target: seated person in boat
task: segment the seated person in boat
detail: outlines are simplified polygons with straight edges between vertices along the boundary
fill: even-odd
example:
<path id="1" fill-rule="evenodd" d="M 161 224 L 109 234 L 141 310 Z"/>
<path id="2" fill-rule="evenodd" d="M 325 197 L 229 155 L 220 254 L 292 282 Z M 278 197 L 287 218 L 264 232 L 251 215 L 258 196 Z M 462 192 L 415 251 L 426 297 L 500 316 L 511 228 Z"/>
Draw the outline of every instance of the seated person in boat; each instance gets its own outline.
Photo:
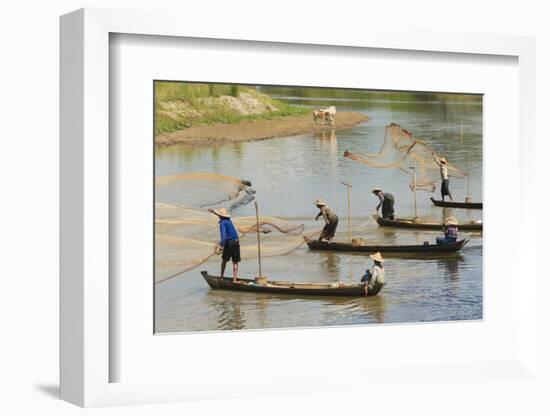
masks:
<path id="1" fill-rule="evenodd" d="M 390 193 L 384 193 L 380 188 L 376 188 L 371 192 L 379 198 L 379 203 L 376 208 L 377 213 L 382 207 L 382 218 L 386 219 L 395 220 L 394 213 L 394 196 Z"/>
<path id="2" fill-rule="evenodd" d="M 223 279 L 227 261 L 232 260 L 233 266 L 233 283 L 237 282 L 238 269 L 239 265 L 237 264 L 241 261 L 240 250 L 240 246 L 238 234 L 231 220 L 228 211 L 224 208 L 214 210 L 212 208 L 208 210 L 218 216 L 219 220 L 220 234 L 220 243 L 216 250 L 216 254 L 222 253 L 221 276 Z"/>
<path id="3" fill-rule="evenodd" d="M 442 245 L 456 242 L 458 237 L 458 222 L 454 216 L 450 216 L 444 220 L 443 227 L 444 237 L 436 237 L 436 241 L 438 245 Z"/>
<path id="4" fill-rule="evenodd" d="M 447 162 L 445 157 L 438 157 L 435 152 L 432 152 L 432 155 L 436 164 L 439 166 L 442 183 L 441 186 L 441 191 L 442 201 L 445 201 L 445 196 L 448 195 L 450 200 L 453 201 L 452 195 L 451 195 L 449 187 L 449 182 L 448 173 Z"/>
<path id="5" fill-rule="evenodd" d="M 377 252 L 369 257 L 374 261 L 374 265 L 372 271 L 367 269 L 366 274 L 362 277 L 361 282 L 365 283 L 365 295 L 376 295 L 381 289 L 385 283 L 385 274 L 384 269 L 382 264 L 384 260 L 380 252 Z"/>
<path id="6" fill-rule="evenodd" d="M 319 242 L 332 242 L 335 234 L 338 223 L 338 217 L 332 209 L 328 207 L 324 201 L 317 199 L 315 202 L 315 204 L 320 210 L 318 214 L 315 218 L 316 221 L 321 215 L 325 221 L 325 225 L 323 229 L 319 238 Z"/>

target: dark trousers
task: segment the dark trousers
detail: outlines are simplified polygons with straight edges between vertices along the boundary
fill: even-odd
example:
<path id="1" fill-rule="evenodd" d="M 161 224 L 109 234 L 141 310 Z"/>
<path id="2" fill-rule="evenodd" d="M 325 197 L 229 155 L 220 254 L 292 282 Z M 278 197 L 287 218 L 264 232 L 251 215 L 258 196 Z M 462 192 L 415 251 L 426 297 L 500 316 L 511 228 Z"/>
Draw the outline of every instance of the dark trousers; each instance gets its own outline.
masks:
<path id="1" fill-rule="evenodd" d="M 449 180 L 443 180 L 441 186 L 441 190 L 442 200 L 444 200 L 444 197 L 447 195 L 452 198 L 449 187 Z"/>
<path id="2" fill-rule="evenodd" d="M 382 216 L 385 220 L 386 219 L 394 220 L 394 200 L 393 195 L 387 193 L 382 203 Z"/>
<path id="3" fill-rule="evenodd" d="M 453 243 L 457 241 L 457 238 L 451 237 L 447 237 L 447 236 L 445 237 L 437 237 L 436 239 L 436 243 L 439 245 L 443 245 Z"/>
<path id="4" fill-rule="evenodd" d="M 325 239 L 328 240 L 334 237 L 338 223 L 338 218 L 335 219 L 326 224 L 321 233 L 319 240 Z"/>

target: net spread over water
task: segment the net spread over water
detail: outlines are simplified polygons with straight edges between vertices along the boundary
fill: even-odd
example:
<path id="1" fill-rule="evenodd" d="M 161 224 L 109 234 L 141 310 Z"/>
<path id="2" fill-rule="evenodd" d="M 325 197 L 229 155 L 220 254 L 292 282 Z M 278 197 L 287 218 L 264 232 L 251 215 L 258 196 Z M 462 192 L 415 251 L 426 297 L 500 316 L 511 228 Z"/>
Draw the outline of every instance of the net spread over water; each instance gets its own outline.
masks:
<path id="1" fill-rule="evenodd" d="M 440 169 L 434 158 L 434 154 L 439 159 L 439 155 L 423 141 L 413 138 L 413 134 L 400 126 L 393 123 L 385 127 L 383 144 L 379 152 L 374 154 L 365 154 L 363 155 L 345 151 L 344 156 L 356 161 L 366 164 L 372 168 L 385 169 L 398 169 L 410 176 L 410 185 L 411 190 L 422 190 L 432 192 L 435 190 L 437 182 L 440 180 Z M 449 161 L 447 161 L 448 176 L 461 178 L 468 175 Z"/>
<path id="2" fill-rule="evenodd" d="M 156 236 L 155 281 L 160 282 L 194 268 L 216 255 L 215 251 L 219 241 L 219 232 L 218 217 L 207 211 L 208 207 L 225 207 L 234 214 L 238 209 L 254 200 L 255 191 L 251 188 L 252 184 L 248 181 L 227 176 L 209 173 L 197 173 L 159 177 L 156 181 L 156 194 L 155 217 Z M 262 256 L 276 256 L 285 254 L 299 247 L 303 242 L 304 225 L 295 223 L 271 216 L 260 216 L 259 221 Z M 232 220 L 239 234 L 242 259 L 257 257 L 257 225 L 255 216 L 242 216 L 232 215 Z"/>

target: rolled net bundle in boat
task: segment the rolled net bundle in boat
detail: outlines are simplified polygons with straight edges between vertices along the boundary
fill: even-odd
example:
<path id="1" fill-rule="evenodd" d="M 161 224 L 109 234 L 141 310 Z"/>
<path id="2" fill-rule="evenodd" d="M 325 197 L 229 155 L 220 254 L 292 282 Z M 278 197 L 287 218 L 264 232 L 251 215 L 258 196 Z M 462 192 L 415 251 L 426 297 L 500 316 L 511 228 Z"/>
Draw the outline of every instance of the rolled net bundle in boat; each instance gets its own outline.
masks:
<path id="1" fill-rule="evenodd" d="M 393 123 L 385 127 L 383 145 L 378 153 L 360 155 L 362 154 L 353 153 L 346 150 L 344 156 L 356 161 L 366 164 L 372 168 L 385 169 L 398 169 L 411 177 L 409 187 L 413 190 L 422 190 L 432 192 L 435 190 L 437 182 L 441 180 L 439 166 L 434 159 L 434 153 L 439 158 L 436 152 L 424 142 L 413 137 L 412 133 L 397 124 Z M 447 162 L 448 176 L 461 178 L 468 175 L 456 166 L 448 161 Z"/>
<path id="2" fill-rule="evenodd" d="M 177 206 L 164 203 L 156 203 L 156 250 L 155 281 L 159 282 L 193 269 L 212 258 L 216 258 L 215 249 L 219 242 L 219 229 L 218 218 L 206 210 Z M 303 244 L 302 234 L 305 226 L 271 216 L 260 216 L 259 220 L 262 249 L 262 256 L 276 256 L 286 254 L 294 250 Z M 239 234 L 241 249 L 241 257 L 244 261 L 257 256 L 256 216 L 232 216 L 232 220 Z"/>
<path id="3" fill-rule="evenodd" d="M 180 174 L 157 177 L 156 182 L 155 197 L 158 202 L 179 206 L 199 208 L 216 207 L 225 207 L 230 213 L 254 200 L 254 196 L 256 192 L 249 181 L 221 174 L 205 172 L 206 173 L 194 173 Z"/>

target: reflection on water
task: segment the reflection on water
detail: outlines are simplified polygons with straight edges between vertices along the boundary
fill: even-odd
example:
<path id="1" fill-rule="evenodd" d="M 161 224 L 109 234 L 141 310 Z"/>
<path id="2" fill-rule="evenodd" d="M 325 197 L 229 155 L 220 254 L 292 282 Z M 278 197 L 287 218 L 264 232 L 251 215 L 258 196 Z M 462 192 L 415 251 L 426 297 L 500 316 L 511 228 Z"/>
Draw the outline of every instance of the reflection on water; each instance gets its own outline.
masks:
<path id="1" fill-rule="evenodd" d="M 334 128 L 330 128 L 332 129 L 327 129 L 314 132 L 312 135 L 315 139 L 327 141 L 330 143 L 331 147 L 335 147 L 337 143 L 336 142 L 336 129 Z"/>
<path id="2" fill-rule="evenodd" d="M 385 264 L 387 284 L 379 296 L 367 298 L 340 298 L 308 297 L 296 298 L 292 296 L 216 291 L 209 289 L 197 270 L 188 272 L 179 277 L 157 285 L 156 290 L 157 331 L 162 332 L 179 332 L 201 330 L 272 328 L 427 321 L 442 321 L 462 319 L 478 319 L 482 318 L 481 237 L 472 234 L 467 236 L 473 240 L 460 254 L 440 255 L 413 255 L 406 258 L 386 254 Z M 364 255 L 348 253 L 312 252 L 304 247 L 286 256 L 265 258 L 262 267 L 272 279 L 302 281 L 357 281 L 372 262 Z M 257 272 L 256 263 L 248 261 L 241 264 L 241 275 L 254 276 Z M 425 234 L 406 233 L 401 239 L 410 242 L 425 238 Z M 218 270 L 218 261 L 205 263 L 202 268 L 209 270 Z M 377 230 L 374 226 L 367 234 L 375 236 Z M 385 238 L 381 232 L 379 238 Z"/>
<path id="3" fill-rule="evenodd" d="M 323 266 L 324 266 L 327 271 L 328 272 L 332 274 L 337 274 L 340 270 L 340 256 L 338 253 L 332 252 L 327 252 L 322 261 Z"/>
<path id="4" fill-rule="evenodd" d="M 311 326 L 371 323 L 384 323 L 387 304 L 387 297 L 351 298 L 344 298 L 310 297 L 298 298 L 287 295 L 278 295 L 212 291 L 206 291 L 204 296 L 199 296 L 195 305 L 195 299 L 180 299 L 187 304 L 172 305 L 172 307 L 182 308 L 182 312 L 193 311 L 196 307 L 197 314 L 180 320 L 170 331 L 206 330 L 236 330 L 254 328 L 313 327 Z M 167 331 L 163 326 L 165 322 L 161 317 L 159 332 Z M 156 311 L 162 314 L 163 306 Z M 173 316 L 179 316 L 179 310 Z"/>
<path id="5" fill-rule="evenodd" d="M 245 328 L 245 321 L 242 311 L 241 313 L 240 303 L 225 299 L 221 300 L 218 299 L 212 303 L 212 307 L 219 316 L 218 319 L 218 329 L 234 329 L 236 330 Z"/>
<path id="6" fill-rule="evenodd" d="M 382 142 L 384 126 L 392 122 L 399 123 L 459 166 L 465 166 L 471 152 L 471 193 L 474 201 L 482 201 L 482 181 L 481 102 L 477 97 L 457 96 L 423 96 L 417 94 L 352 92 L 348 98 L 335 96 L 324 90 L 311 91 L 311 98 L 301 89 L 286 89 L 278 93 L 294 103 L 315 106 L 336 105 L 340 111 L 345 108 L 367 113 L 372 119 L 366 124 L 348 129 L 328 129 L 314 134 L 204 148 L 184 146 L 165 147 L 156 149 L 156 174 L 161 175 L 188 172 L 215 172 L 251 180 L 263 213 L 306 224 L 305 232 L 320 229 L 322 222 L 312 220 L 318 212 L 311 202 L 320 197 L 325 199 L 341 218 L 336 239 L 347 241 L 347 191 L 341 181 L 352 181 L 352 223 L 353 235 L 373 244 L 422 244 L 426 241 L 434 242 L 440 231 L 409 230 L 378 227 L 371 216 L 378 202 L 370 190 L 376 186 L 392 192 L 396 199 L 396 216 L 413 217 L 415 200 L 408 187 L 408 178 L 398 171 L 373 169 L 343 158 L 344 149 L 364 153 L 377 152 Z M 379 296 L 367 298 L 297 298 L 289 296 L 216 291 L 210 290 L 200 275 L 200 270 L 219 271 L 218 259 L 209 260 L 199 268 L 157 285 L 155 308 L 156 329 L 160 332 L 177 332 L 202 330 L 275 328 L 457 320 L 482 318 L 482 240 L 480 232 L 460 232 L 460 236 L 471 240 L 460 254 L 428 256 L 415 254 L 406 258 L 389 255 L 385 264 L 387 284 Z M 347 253 L 313 252 L 304 246 L 288 255 L 263 258 L 262 269 L 271 279 L 311 282 L 357 281 L 371 264 L 368 256 Z M 452 214 L 461 222 L 481 219 L 482 211 L 435 208 L 428 199 L 435 194 L 419 192 L 417 196 L 419 216 L 438 221 Z M 451 191 L 455 200 L 462 201 L 466 195 L 466 180 L 451 178 Z M 258 262 L 249 259 L 241 264 L 241 276 L 256 276 Z M 253 207 L 247 205 L 236 215 L 254 215 Z"/>
<path id="7" fill-rule="evenodd" d="M 460 255 L 455 256 L 440 262 L 444 268 L 443 274 L 447 278 L 456 282 L 459 278 L 459 262 L 463 262 L 464 258 Z"/>

